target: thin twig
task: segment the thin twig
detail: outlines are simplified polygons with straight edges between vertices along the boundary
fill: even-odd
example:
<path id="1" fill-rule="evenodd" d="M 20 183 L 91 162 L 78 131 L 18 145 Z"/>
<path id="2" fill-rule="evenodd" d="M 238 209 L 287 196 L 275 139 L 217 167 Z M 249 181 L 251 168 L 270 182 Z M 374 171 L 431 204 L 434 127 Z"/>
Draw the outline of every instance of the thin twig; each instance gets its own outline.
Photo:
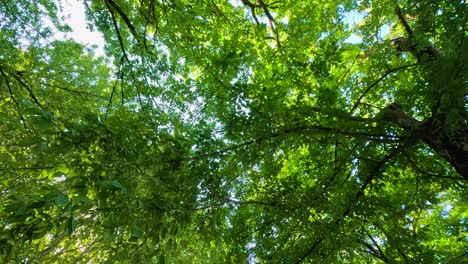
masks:
<path id="1" fill-rule="evenodd" d="M 378 84 L 389 75 L 394 72 L 396 72 L 400 70 L 418 65 L 418 63 L 414 63 L 412 64 L 400 66 L 392 69 L 387 70 L 384 74 L 368 86 L 361 95 L 355 103 L 350 111 L 350 114 L 354 114 L 353 113 L 357 108 L 361 102 L 362 99 L 369 93 L 372 88 Z"/>

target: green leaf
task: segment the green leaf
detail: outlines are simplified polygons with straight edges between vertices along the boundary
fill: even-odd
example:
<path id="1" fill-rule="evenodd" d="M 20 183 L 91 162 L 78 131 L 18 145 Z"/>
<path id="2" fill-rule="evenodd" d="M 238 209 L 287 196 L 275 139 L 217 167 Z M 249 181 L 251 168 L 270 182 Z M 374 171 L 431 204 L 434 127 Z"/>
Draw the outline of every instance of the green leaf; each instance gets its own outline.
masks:
<path id="1" fill-rule="evenodd" d="M 70 235 L 76 230 L 77 223 L 76 220 L 72 217 L 71 217 L 67 219 L 66 224 L 66 230 L 69 236 Z"/>
<path id="2" fill-rule="evenodd" d="M 37 136 L 38 137 L 27 137 L 19 141 L 18 141 L 17 145 L 23 147 L 29 147 L 37 144 L 43 141 L 42 138 Z"/>
<path id="3" fill-rule="evenodd" d="M 104 231 L 103 238 L 104 242 L 107 243 L 111 243 L 114 239 L 114 234 L 113 230 L 109 229 L 105 229 Z"/>
<path id="4" fill-rule="evenodd" d="M 69 200 L 68 196 L 64 195 L 63 193 L 59 192 L 56 197 L 55 202 L 57 205 L 62 206 L 66 205 L 69 201 Z"/>

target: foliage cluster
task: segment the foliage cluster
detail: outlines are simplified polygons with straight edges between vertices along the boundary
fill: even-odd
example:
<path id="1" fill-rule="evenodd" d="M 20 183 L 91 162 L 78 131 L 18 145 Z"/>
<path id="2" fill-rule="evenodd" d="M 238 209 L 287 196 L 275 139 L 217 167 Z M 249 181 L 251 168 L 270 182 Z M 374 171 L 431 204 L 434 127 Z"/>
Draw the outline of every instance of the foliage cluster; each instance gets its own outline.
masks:
<path id="1" fill-rule="evenodd" d="M 96 50 L 70 38 L 56 39 L 56 33 L 72 31 L 59 12 L 66 1 L 48 0 L 0 1 L 0 263 L 404 263 L 458 263 L 466 260 L 468 239 L 467 182 L 468 178 L 467 81 L 467 7 L 465 1 L 349 0 L 336 1 L 248 0 L 83 0 L 89 28 L 103 33 L 105 57 L 96 56 Z M 395 47 L 397 37 L 409 44 Z"/>

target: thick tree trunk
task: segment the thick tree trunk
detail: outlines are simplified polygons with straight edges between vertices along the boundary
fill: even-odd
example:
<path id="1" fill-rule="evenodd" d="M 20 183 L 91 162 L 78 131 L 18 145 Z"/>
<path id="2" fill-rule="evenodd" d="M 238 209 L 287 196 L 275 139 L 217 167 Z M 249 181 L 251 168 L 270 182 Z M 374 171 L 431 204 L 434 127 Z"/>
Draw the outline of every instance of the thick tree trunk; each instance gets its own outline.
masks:
<path id="1" fill-rule="evenodd" d="M 452 137 L 448 136 L 445 129 L 439 125 L 443 122 L 438 122 L 432 118 L 424 122 L 419 121 L 404 112 L 398 103 L 393 103 L 384 110 L 384 118 L 389 121 L 396 124 L 401 127 L 426 143 L 443 158 L 449 162 L 453 167 L 464 179 L 468 180 L 468 128 L 465 128 L 458 132 L 456 136 Z"/>

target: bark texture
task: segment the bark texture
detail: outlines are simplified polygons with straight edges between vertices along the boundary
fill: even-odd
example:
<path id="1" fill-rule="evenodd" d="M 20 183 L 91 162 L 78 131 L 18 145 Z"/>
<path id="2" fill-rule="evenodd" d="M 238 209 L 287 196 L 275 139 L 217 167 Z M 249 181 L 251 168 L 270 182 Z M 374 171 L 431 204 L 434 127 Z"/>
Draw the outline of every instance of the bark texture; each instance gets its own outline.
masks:
<path id="1" fill-rule="evenodd" d="M 423 122 L 416 119 L 404 112 L 400 104 L 396 103 L 391 103 L 384 111 L 384 118 L 409 132 L 411 136 L 413 136 L 425 142 L 426 143 L 443 158 L 450 163 L 453 167 L 464 179 L 468 180 L 468 128 L 463 128 L 454 136 L 450 137 L 440 121 L 431 118 Z"/>

